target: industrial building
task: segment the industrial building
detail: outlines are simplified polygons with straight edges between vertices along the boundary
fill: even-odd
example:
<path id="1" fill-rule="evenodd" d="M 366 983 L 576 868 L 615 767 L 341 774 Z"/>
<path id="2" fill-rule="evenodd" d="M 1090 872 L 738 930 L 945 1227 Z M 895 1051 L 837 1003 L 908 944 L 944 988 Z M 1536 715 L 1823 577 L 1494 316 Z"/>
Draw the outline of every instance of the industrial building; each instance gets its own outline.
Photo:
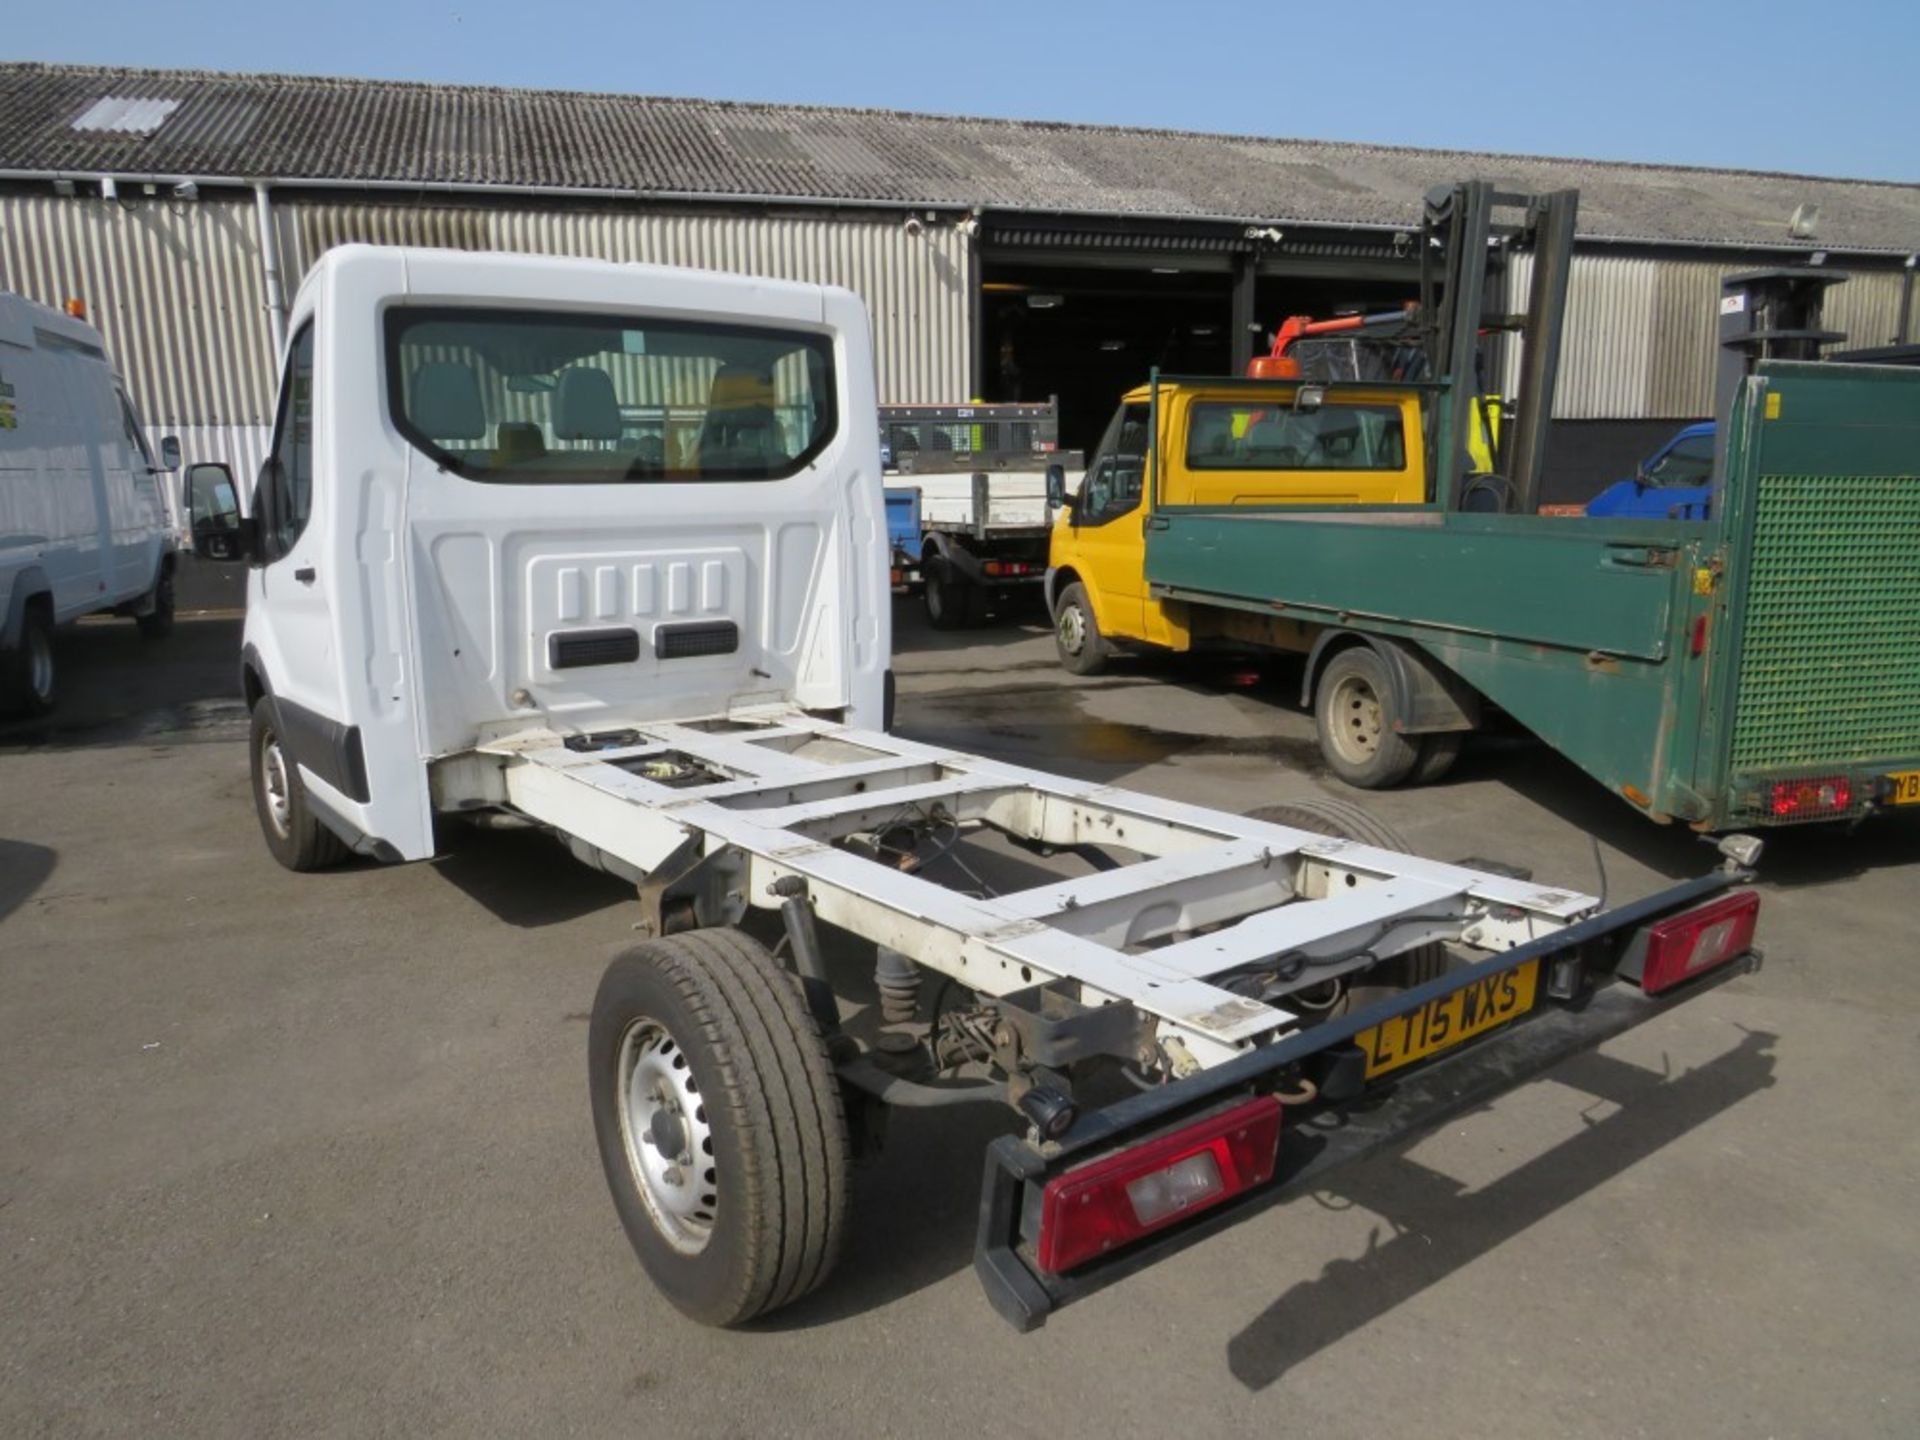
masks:
<path id="1" fill-rule="evenodd" d="M 253 466 L 265 444 L 284 309 L 305 271 L 327 247 L 355 240 L 586 255 L 847 284 L 869 303 L 883 402 L 1061 398 L 1063 443 L 1089 445 L 1121 392 L 1156 366 L 1184 373 L 1236 372 L 1286 315 L 1390 307 L 1414 293 L 1413 235 L 1424 190 L 1452 178 L 1485 177 L 1517 190 L 1580 189 L 1581 209 L 1547 499 L 1583 498 L 1680 422 L 1709 413 L 1719 277 L 1752 266 L 1818 262 L 1851 277 L 1832 292 L 1826 322 L 1863 347 L 1911 338 L 1920 186 L 1799 176 L 853 110 L 316 78 L 0 64 L 0 286 L 52 304 L 85 299 L 155 431 L 179 434 L 188 457 Z"/>

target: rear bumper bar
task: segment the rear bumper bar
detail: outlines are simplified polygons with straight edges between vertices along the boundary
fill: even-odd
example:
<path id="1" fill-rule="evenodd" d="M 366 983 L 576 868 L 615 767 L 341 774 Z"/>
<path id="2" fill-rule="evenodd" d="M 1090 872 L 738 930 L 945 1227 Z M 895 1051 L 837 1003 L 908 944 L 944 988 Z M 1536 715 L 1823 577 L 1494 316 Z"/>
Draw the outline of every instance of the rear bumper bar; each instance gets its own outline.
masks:
<path id="1" fill-rule="evenodd" d="M 1753 952 L 1655 998 L 1610 977 L 1611 963 L 1591 966 L 1603 983 L 1566 1001 L 1550 998 L 1547 970 L 1560 956 L 1617 956 L 1617 944 L 1644 924 L 1712 897 L 1747 876 L 1719 871 L 1612 911 L 1258 1049 L 1182 1081 L 1155 1088 L 1083 1117 L 1063 1141 L 1043 1147 L 1017 1136 L 1002 1137 L 988 1147 L 974 1268 L 993 1306 L 1019 1330 L 1035 1329 L 1054 1310 L 1158 1261 L 1307 1187 L 1325 1173 L 1476 1107 L 1554 1066 L 1757 966 Z M 1029 1215 L 1048 1180 L 1084 1160 L 1179 1123 L 1181 1118 L 1236 1094 L 1271 1086 L 1283 1071 L 1398 1014 L 1534 960 L 1542 960 L 1541 1001 L 1533 1013 L 1372 1088 L 1353 1106 L 1289 1106 L 1274 1180 L 1186 1223 L 1070 1274 L 1047 1274 L 1033 1264 Z"/>

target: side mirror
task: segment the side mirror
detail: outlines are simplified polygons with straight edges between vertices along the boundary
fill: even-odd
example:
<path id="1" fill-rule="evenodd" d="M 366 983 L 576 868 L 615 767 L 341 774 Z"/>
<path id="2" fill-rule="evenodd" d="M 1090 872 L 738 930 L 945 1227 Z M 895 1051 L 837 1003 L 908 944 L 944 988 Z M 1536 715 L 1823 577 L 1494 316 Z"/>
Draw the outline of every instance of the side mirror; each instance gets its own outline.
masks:
<path id="1" fill-rule="evenodd" d="M 186 495 L 193 553 L 199 558 L 218 561 L 239 561 L 247 558 L 248 547 L 245 522 L 240 514 L 237 495 L 229 468 L 223 463 L 212 462 L 193 465 L 187 471 Z"/>
<path id="2" fill-rule="evenodd" d="M 1064 466 L 1058 463 L 1048 464 L 1045 473 L 1045 485 L 1047 502 L 1049 509 L 1058 509 L 1064 507 L 1067 503 Z"/>
<path id="3" fill-rule="evenodd" d="M 160 446 L 160 469 L 168 473 L 180 468 L 182 458 L 180 444 L 177 436 L 168 435 L 161 438 Z"/>

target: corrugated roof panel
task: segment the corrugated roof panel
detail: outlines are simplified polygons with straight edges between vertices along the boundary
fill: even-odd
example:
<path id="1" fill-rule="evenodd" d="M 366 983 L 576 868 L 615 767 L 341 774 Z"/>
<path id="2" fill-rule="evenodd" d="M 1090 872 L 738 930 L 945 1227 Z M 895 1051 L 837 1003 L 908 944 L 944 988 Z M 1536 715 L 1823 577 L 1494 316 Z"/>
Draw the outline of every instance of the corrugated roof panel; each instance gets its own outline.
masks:
<path id="1" fill-rule="evenodd" d="M 1214 216 L 1267 224 L 1414 225 L 1424 190 L 1437 183 L 1478 175 L 1521 190 L 1581 189 L 1584 236 L 1726 246 L 1789 246 L 1788 220 L 1800 204 L 1818 204 L 1820 247 L 1909 253 L 1920 248 L 1920 185 L 1337 143 L 826 108 L 297 77 L 0 63 L 0 169 L 458 184 L 768 197 L 784 200 L 1057 211 L 1115 216 Z M 105 95 L 165 94 L 183 113 L 153 133 L 73 127 Z"/>
<path id="2" fill-rule="evenodd" d="M 106 96 L 97 100 L 70 123 L 74 131 L 104 131 L 145 136 L 154 134 L 179 105 L 178 100 Z"/>

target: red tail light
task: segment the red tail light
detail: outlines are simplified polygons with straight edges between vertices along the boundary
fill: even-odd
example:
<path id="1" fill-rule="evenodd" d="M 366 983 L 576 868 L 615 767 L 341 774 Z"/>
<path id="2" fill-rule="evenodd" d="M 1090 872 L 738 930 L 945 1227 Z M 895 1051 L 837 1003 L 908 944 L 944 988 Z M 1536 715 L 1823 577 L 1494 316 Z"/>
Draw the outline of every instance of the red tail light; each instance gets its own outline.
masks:
<path id="1" fill-rule="evenodd" d="M 1639 978 L 1642 990 L 1649 995 L 1658 994 L 1687 979 L 1744 955 L 1752 947 L 1760 901 L 1759 893 L 1745 889 L 1654 924 L 1644 932 L 1644 955 Z"/>
<path id="2" fill-rule="evenodd" d="M 1062 1273 L 1218 1204 L 1271 1179 L 1275 1166 L 1282 1108 L 1273 1097 L 1257 1097 L 1187 1127 L 1075 1167 L 1049 1181 L 1043 1192 L 1036 1260 L 1042 1271 Z"/>
<path id="3" fill-rule="evenodd" d="M 1780 781 L 1771 787 L 1770 808 L 1774 818 L 1809 818 L 1820 815 L 1844 813 L 1849 809 L 1853 798 L 1850 780 L 1843 776 Z"/>

